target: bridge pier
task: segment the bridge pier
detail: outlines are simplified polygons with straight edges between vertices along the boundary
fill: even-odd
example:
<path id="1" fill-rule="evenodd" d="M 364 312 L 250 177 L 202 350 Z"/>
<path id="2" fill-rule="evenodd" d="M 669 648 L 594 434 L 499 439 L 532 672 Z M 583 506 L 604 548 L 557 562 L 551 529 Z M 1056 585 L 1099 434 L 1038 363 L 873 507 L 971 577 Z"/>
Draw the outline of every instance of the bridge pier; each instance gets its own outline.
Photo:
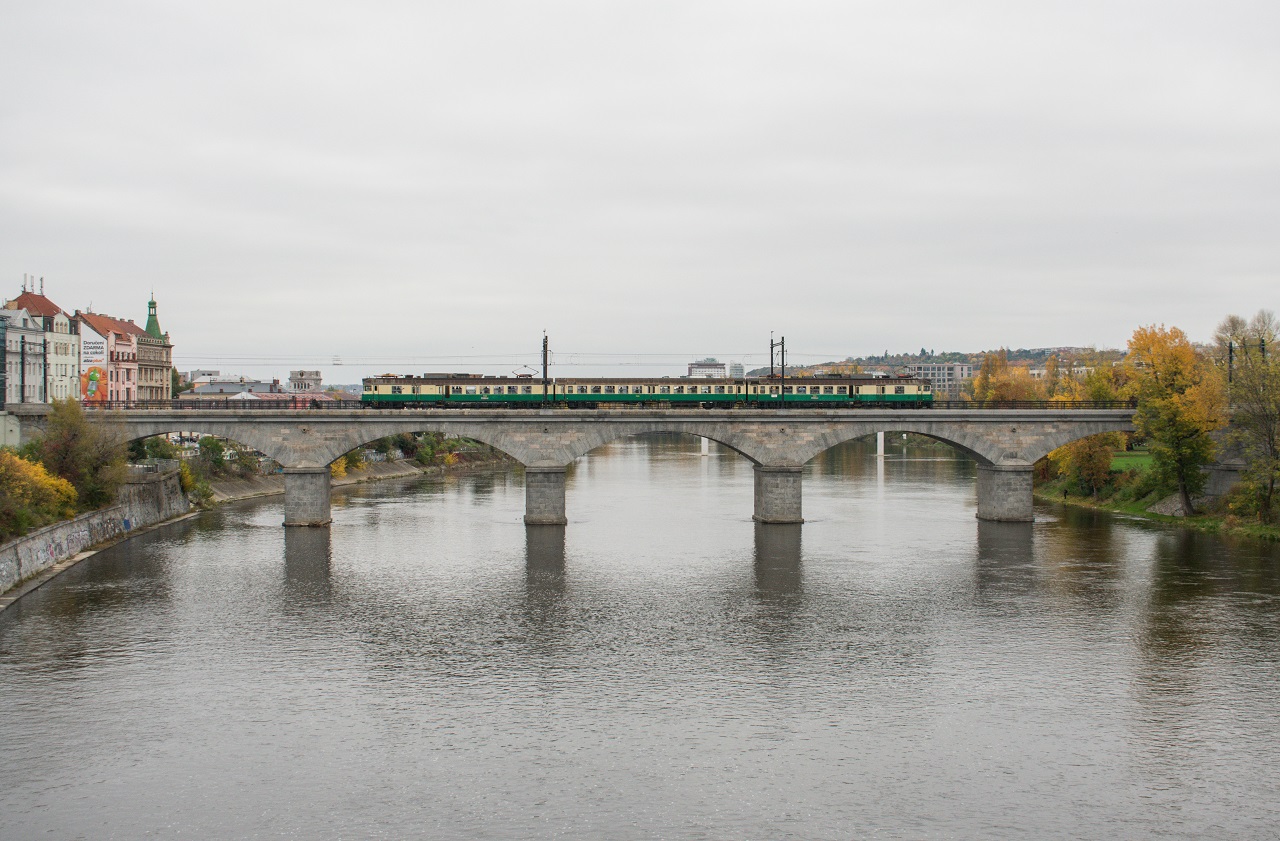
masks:
<path id="1" fill-rule="evenodd" d="M 1012 522 L 1031 522 L 1034 518 L 1032 492 L 1033 470 L 1032 465 L 979 465 L 977 472 L 977 517 L 982 520 Z"/>
<path id="2" fill-rule="evenodd" d="M 566 476 L 566 467 L 525 467 L 526 513 L 523 521 L 528 525 L 563 525 L 567 524 L 565 498 Z"/>
<path id="3" fill-rule="evenodd" d="M 322 526 L 331 522 L 330 494 L 331 473 L 328 467 L 315 468 L 283 468 L 285 487 L 285 526 Z"/>
<path id="4" fill-rule="evenodd" d="M 763 523 L 802 523 L 802 467 L 777 467 L 757 464 L 754 468 L 754 520 Z"/>

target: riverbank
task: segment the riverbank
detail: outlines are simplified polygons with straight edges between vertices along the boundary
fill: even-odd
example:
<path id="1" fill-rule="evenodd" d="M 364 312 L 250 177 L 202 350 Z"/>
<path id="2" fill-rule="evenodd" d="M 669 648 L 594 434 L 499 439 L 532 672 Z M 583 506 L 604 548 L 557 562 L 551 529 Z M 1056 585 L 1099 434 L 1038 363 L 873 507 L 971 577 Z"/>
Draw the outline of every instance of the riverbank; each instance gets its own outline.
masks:
<path id="1" fill-rule="evenodd" d="M 367 463 L 358 469 L 349 471 L 346 475 L 331 479 L 331 487 L 337 488 L 371 482 L 420 476 L 440 476 L 455 475 L 502 466 L 511 466 L 516 463 L 506 455 L 495 455 L 475 458 L 462 458 L 452 465 L 438 465 L 424 466 L 413 460 L 407 459 L 395 461 Z M 282 474 L 245 478 L 223 478 L 209 483 L 213 493 L 212 500 L 213 504 L 284 494 L 284 478 Z"/>
<path id="2" fill-rule="evenodd" d="M 179 488 L 177 471 L 169 474 L 136 478 L 122 489 L 122 503 L 44 528 L 0 547 L 0 611 L 77 564 L 124 540 L 197 515 L 200 510 L 189 510 Z M 424 476 L 459 475 L 516 463 L 505 455 L 470 454 L 451 465 L 424 466 L 413 460 L 371 463 L 331 481 L 334 488 L 385 480 Z M 227 478 L 211 483 L 214 504 L 284 494 L 284 476 L 279 474 L 239 479 Z M 174 500 L 182 499 L 181 508 Z"/>
<path id="3" fill-rule="evenodd" d="M 1038 486 L 1033 490 L 1033 496 L 1038 500 L 1057 504 L 1103 511 L 1196 530 L 1202 532 L 1234 537 L 1243 537 L 1280 543 L 1280 526 L 1268 525 L 1242 521 L 1233 515 L 1210 512 L 1181 516 L 1162 513 L 1151 509 L 1166 502 L 1167 498 L 1146 498 L 1135 501 L 1120 501 L 1067 494 L 1063 495 L 1063 481 L 1059 480 Z"/>
<path id="4" fill-rule="evenodd" d="M 61 572 L 101 550 L 134 535 L 188 515 L 190 505 L 180 486 L 178 470 L 165 473 L 133 472 L 121 487 L 116 504 L 96 511 L 87 512 L 69 520 L 50 525 L 0 546 L 0 611 Z"/>

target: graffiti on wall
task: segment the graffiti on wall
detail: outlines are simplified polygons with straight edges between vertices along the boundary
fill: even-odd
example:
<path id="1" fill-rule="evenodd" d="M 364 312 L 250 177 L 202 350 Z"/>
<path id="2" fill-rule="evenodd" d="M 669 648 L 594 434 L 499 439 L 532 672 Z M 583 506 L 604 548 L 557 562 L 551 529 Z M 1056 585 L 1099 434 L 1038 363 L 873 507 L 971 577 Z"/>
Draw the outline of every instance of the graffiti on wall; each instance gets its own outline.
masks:
<path id="1" fill-rule="evenodd" d="M 36 536 L 26 544 L 18 547 L 19 574 L 23 576 L 38 571 L 75 555 L 91 546 L 118 537 L 124 530 L 124 521 L 116 514 L 98 512 L 61 528 L 53 529 L 43 535 Z"/>

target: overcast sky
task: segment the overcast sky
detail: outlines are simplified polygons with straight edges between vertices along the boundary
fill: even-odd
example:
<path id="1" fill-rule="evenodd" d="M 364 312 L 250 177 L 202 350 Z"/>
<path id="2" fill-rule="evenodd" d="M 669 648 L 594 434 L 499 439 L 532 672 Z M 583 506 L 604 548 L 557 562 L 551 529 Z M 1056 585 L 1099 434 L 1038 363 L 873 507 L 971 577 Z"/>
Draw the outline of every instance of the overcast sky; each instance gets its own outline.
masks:
<path id="1" fill-rule="evenodd" d="M 57 304 L 142 320 L 153 288 L 179 365 L 263 374 L 322 364 L 328 381 L 352 382 L 382 370 L 508 370 L 534 360 L 545 328 L 560 362 L 655 363 L 629 372 L 680 373 L 685 356 L 710 354 L 765 365 L 770 330 L 785 336 L 795 361 L 894 351 L 1123 344 L 1137 324 L 1167 322 L 1205 339 L 1224 314 L 1280 305 L 1280 3 L 1260 2 L 689 2 L 272 3 L 268 2 L 2 2 L 0 6 L 0 292 L 17 295 L 24 271 L 41 277 Z"/>

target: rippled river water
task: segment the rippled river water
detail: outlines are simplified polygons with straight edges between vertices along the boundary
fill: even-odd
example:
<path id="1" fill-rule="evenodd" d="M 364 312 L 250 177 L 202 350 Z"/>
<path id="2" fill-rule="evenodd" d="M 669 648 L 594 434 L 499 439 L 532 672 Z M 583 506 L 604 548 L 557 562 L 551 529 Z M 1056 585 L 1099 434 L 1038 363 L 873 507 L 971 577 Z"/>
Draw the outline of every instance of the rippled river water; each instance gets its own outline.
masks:
<path id="1" fill-rule="evenodd" d="M 0 614 L 0 838 L 949 838 L 1268 838 L 1280 833 L 1280 556 L 1276 549 L 1085 513 L 1042 507 L 1035 525 L 976 522 L 972 463 L 927 450 L 893 452 L 882 464 L 859 442 L 826 453 L 805 472 L 805 526 L 754 526 L 751 465 L 725 449 L 700 458 L 697 439 L 657 437 L 620 442 L 579 461 L 570 474 L 568 528 L 522 526 L 523 491 L 519 472 L 366 486 L 337 496 L 331 529 L 283 530 L 280 499 L 229 506 L 105 550 Z"/>

